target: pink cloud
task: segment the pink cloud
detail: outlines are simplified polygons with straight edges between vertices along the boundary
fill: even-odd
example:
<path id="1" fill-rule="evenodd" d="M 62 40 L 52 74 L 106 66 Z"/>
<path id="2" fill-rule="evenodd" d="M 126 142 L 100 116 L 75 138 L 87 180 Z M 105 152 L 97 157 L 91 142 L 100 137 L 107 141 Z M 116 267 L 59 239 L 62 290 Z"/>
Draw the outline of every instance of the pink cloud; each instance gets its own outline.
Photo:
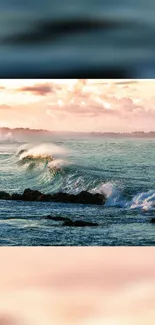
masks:
<path id="1" fill-rule="evenodd" d="M 148 130 L 154 129 L 153 121 L 155 117 L 155 99 L 154 95 L 145 96 L 149 93 L 147 91 L 144 97 L 138 82 L 133 80 L 121 81 L 114 81 L 110 83 L 106 81 L 102 81 L 97 84 L 93 81 L 83 80 L 79 80 L 78 82 L 57 84 L 52 81 L 21 87 L 12 92 L 8 93 L 11 103 L 11 110 L 7 110 L 5 105 L 0 105 L 1 115 L 1 122 L 8 120 L 9 125 L 13 124 L 14 117 L 19 123 L 22 126 L 26 125 L 32 127 L 32 121 L 35 120 L 35 127 L 47 129 L 86 131 L 128 131 L 141 129 Z M 11 101 L 11 98 L 17 90 L 21 94 L 15 94 L 19 101 L 17 105 Z M 34 105 L 31 101 L 31 94 L 37 96 L 41 96 L 41 98 L 36 98 Z M 26 93 L 28 93 L 29 104 L 24 103 Z M 20 97 L 23 104 L 20 105 Z M 5 99 L 5 92 L 3 96 Z"/>
<path id="2" fill-rule="evenodd" d="M 8 109 L 12 108 L 8 105 L 2 104 L 4 105 L 0 105 L 0 110 L 3 109 L 1 110 L 5 109 L 3 110 Z"/>
<path id="3" fill-rule="evenodd" d="M 44 96 L 51 92 L 52 91 L 52 87 L 51 84 L 37 84 L 33 86 L 26 86 L 18 89 L 19 92 L 29 92 L 34 94 L 35 95 Z"/>

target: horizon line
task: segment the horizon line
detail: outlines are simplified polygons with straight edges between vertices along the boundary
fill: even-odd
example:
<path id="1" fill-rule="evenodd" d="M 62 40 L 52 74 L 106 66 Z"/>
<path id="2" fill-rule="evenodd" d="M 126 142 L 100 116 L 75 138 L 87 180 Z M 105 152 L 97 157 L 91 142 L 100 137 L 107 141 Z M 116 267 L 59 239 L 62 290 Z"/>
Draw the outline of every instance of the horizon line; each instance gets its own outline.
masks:
<path id="1" fill-rule="evenodd" d="M 129 132 L 122 132 L 108 131 L 104 132 L 100 131 L 76 131 L 56 130 L 40 129 L 34 129 L 26 127 L 25 128 L 23 127 L 9 128 L 11 127 L 0 127 L 0 130 L 9 129 L 11 131 L 17 130 L 21 130 L 38 131 L 42 132 L 57 133 L 79 133 L 91 134 L 89 133 L 98 134 L 110 134 L 108 133 L 115 134 L 129 134 L 142 133 L 144 134 L 155 133 L 155 130 L 146 131 L 142 130 L 137 130 Z"/>

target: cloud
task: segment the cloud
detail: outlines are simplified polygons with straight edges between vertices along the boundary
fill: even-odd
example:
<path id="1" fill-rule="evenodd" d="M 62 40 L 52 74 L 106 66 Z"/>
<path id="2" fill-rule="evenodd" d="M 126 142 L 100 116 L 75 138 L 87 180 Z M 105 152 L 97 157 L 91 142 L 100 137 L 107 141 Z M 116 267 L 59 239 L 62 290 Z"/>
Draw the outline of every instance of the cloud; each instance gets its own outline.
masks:
<path id="1" fill-rule="evenodd" d="M 89 118 L 101 117 L 114 115 L 118 116 L 120 115 L 120 111 L 116 109 L 107 109 L 104 105 L 104 104 L 97 103 L 94 101 L 76 101 L 75 99 L 75 102 L 59 106 L 58 104 L 50 105 L 50 108 L 45 112 L 49 115 L 53 117 L 54 116 L 59 116 L 61 119 L 61 116 L 69 118 L 72 117 L 84 119 Z"/>
<path id="2" fill-rule="evenodd" d="M 63 129 L 68 130 L 72 128 L 77 130 L 92 131 L 98 130 L 123 131 L 128 131 L 141 129 L 148 130 L 154 129 L 153 122 L 155 115 L 155 106 L 154 83 L 139 82 L 136 80 L 120 80 L 112 79 L 111 81 L 102 79 L 97 82 L 94 80 L 62 80 L 62 84 L 59 79 L 55 81 L 51 80 L 36 80 L 30 84 L 26 81 L 22 84 L 18 84 L 15 89 L 11 86 L 11 91 L 19 93 L 10 93 L 10 97 L 8 102 L 9 94 L 2 97 L 2 103 L 10 104 L 12 115 L 16 110 L 16 115 L 20 118 L 21 124 L 24 125 L 25 116 L 32 118 L 37 117 L 36 127 L 50 129 L 54 128 L 59 130 Z M 11 112 L 4 109 L 10 107 L 6 105 L 0 105 L 1 115 L 4 120 L 13 118 L 10 113 Z M 33 123 L 27 120 L 27 123 Z M 16 96 L 18 101 L 16 101 Z M 5 103 L 5 98 L 7 99 Z"/>
<path id="3" fill-rule="evenodd" d="M 155 100 L 153 99 L 148 102 L 138 98 L 131 98 L 124 96 L 120 95 L 114 91 L 110 94 L 104 92 L 98 95 L 95 91 L 92 93 L 80 93 L 76 94 L 73 92 L 71 96 L 57 100 L 57 98 L 53 99 L 53 103 L 48 105 L 49 107 L 48 111 L 46 111 L 47 114 L 58 119 L 67 119 L 68 121 L 73 118 L 78 121 L 87 119 L 89 125 L 95 118 L 96 122 L 102 120 L 109 118 L 113 118 L 113 122 L 118 123 L 122 120 L 130 120 L 132 123 L 134 120 L 141 121 L 145 118 L 150 119 L 155 117 L 155 111 L 153 105 Z"/>
<path id="4" fill-rule="evenodd" d="M 123 85 L 128 84 L 126 85 L 134 84 L 138 83 L 138 80 L 125 80 L 121 81 L 116 81 L 114 82 L 118 85 Z"/>
<path id="5" fill-rule="evenodd" d="M 19 92 L 29 92 L 34 94 L 35 95 L 43 96 L 47 95 L 47 94 L 52 92 L 52 85 L 50 84 L 37 84 L 33 86 L 26 86 L 18 89 Z"/>
<path id="6" fill-rule="evenodd" d="M 3 109 L 1 110 L 5 109 L 3 110 L 7 109 L 10 109 L 10 106 L 8 105 L 3 104 L 1 105 L 0 106 L 0 110 Z"/>

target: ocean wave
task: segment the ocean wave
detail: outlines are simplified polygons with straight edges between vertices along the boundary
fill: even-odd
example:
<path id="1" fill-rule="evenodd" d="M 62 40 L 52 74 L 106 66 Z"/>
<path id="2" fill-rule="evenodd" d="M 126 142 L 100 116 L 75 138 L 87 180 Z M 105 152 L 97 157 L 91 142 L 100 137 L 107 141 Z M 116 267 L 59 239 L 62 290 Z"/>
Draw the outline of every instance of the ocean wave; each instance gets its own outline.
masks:
<path id="1" fill-rule="evenodd" d="M 66 152 L 64 148 L 59 148 L 61 147 L 51 144 L 44 144 L 33 147 L 34 146 L 30 147 L 29 145 L 25 145 L 24 147 L 21 147 L 17 154 L 19 164 L 27 164 L 28 166 L 29 162 L 32 166 L 32 163 L 38 164 L 40 163 L 44 163 L 46 164 L 51 163 L 56 159 L 59 163 L 59 159 L 56 158 L 63 155 L 67 153 Z M 56 163 L 53 164 L 53 169 L 55 166 L 56 168 Z M 49 167 L 52 166 L 51 164 L 49 164 L 48 168 Z"/>
<path id="2" fill-rule="evenodd" d="M 57 156 L 61 156 L 66 154 L 67 152 L 65 148 L 64 147 L 60 147 L 57 145 L 52 144 L 48 144 L 44 143 L 46 144 L 37 145 L 35 146 L 27 144 L 27 145 L 22 146 L 18 152 L 18 156 L 22 158 L 28 156 L 34 157 L 34 158 L 39 156 L 50 157 L 48 156 L 52 157 L 53 155 Z"/>
<path id="3" fill-rule="evenodd" d="M 118 186 L 114 183 L 110 183 L 108 182 L 95 189 L 96 192 L 106 194 L 107 198 L 107 201 L 105 205 L 107 207 L 117 207 L 129 209 L 135 209 L 150 210 L 154 210 L 155 208 L 155 190 L 151 190 L 144 192 L 139 193 L 135 195 L 131 198 L 131 200 L 126 199 L 124 192 L 121 188 L 117 187 Z"/>
<path id="4" fill-rule="evenodd" d="M 52 193 L 60 191 L 72 194 L 76 194 L 82 191 L 88 191 L 91 193 L 96 193 L 105 194 L 107 198 L 105 206 L 106 208 L 113 207 L 131 210 L 135 209 L 139 209 L 147 211 L 155 209 L 155 190 L 140 191 L 139 189 L 134 188 L 129 195 L 128 192 L 128 185 L 115 180 L 108 180 L 103 176 L 102 169 L 97 170 L 87 164 L 88 163 L 82 165 L 76 164 L 75 160 L 70 161 L 66 148 L 51 144 L 41 144 L 43 145 L 33 146 L 25 145 L 19 148 L 18 151 L 14 157 L 15 161 L 21 168 L 17 169 L 22 181 L 22 189 L 29 187 L 33 189 L 37 189 L 42 191 L 45 193 Z"/>
<path id="5" fill-rule="evenodd" d="M 150 191 L 139 193 L 133 197 L 132 202 L 131 200 L 130 208 L 140 208 L 144 210 L 150 210 L 155 209 L 155 190 L 150 190 Z"/>

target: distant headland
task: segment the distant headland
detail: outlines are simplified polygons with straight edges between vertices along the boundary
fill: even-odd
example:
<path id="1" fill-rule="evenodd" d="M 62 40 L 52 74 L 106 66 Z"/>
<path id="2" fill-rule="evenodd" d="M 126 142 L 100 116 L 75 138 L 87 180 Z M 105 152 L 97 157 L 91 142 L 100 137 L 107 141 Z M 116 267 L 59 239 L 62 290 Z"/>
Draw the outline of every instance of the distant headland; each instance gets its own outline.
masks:
<path id="1" fill-rule="evenodd" d="M 14 128 L 4 127 L 0 127 L 0 134 L 3 135 L 10 133 L 14 136 L 22 133 L 24 135 L 31 135 L 35 134 L 44 135 L 68 135 L 79 136 L 106 137 L 116 137 L 139 138 L 155 138 L 155 131 L 151 131 L 147 132 L 142 131 L 126 132 L 87 132 L 61 131 L 53 131 L 44 129 L 40 129 L 20 128 Z"/>

